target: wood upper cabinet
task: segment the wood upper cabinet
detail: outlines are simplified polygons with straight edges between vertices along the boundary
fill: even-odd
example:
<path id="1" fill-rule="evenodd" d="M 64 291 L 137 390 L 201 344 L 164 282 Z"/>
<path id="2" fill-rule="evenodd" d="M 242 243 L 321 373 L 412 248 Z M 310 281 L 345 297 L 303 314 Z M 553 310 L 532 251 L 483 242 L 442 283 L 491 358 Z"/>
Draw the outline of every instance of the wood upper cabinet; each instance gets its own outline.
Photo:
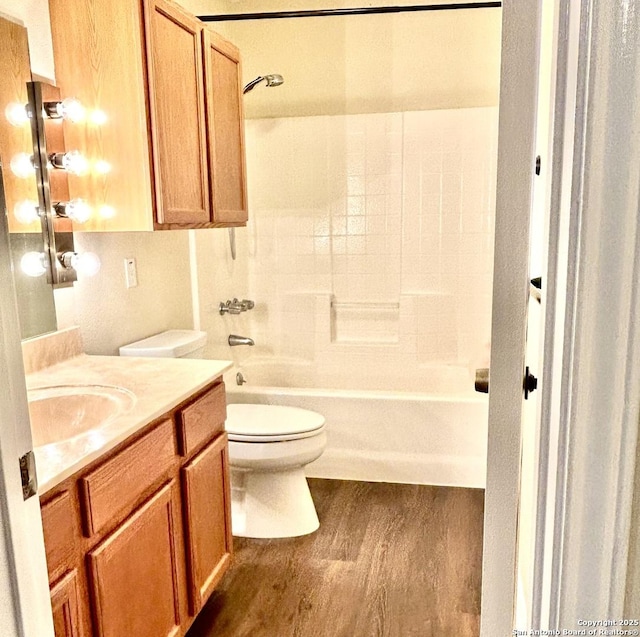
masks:
<path id="1" fill-rule="evenodd" d="M 83 198 L 96 210 L 90 220 L 77 229 L 86 231 L 152 230 L 154 209 L 152 196 L 146 68 L 144 61 L 143 4 L 136 0 L 49 0 L 49 5 L 57 84 L 64 97 L 77 97 L 87 109 L 89 116 L 84 123 L 64 123 L 64 134 L 67 150 L 81 150 L 91 163 L 92 170 L 81 176 L 69 176 L 70 196 Z M 106 161 L 112 169 L 106 173 L 94 170 L 97 160 Z M 93 116 L 97 110 L 105 114 L 107 120 L 98 126 Z M 102 206 L 110 206 L 113 217 L 106 214 Z"/>
<path id="2" fill-rule="evenodd" d="M 108 120 L 99 126 L 90 116 L 84 124 L 64 124 L 68 148 L 86 151 L 93 169 L 87 175 L 70 178 L 71 197 L 85 197 L 97 212 L 81 229 L 85 231 L 123 231 L 221 227 L 245 225 L 247 218 L 242 101 L 238 49 L 208 30 L 203 23 L 170 0 L 49 0 L 57 80 L 65 96 L 76 96 L 93 112 L 95 108 L 105 112 Z"/>
<path id="3" fill-rule="evenodd" d="M 195 616 L 214 589 L 227 568 L 231 559 L 232 545 L 230 506 L 230 490 L 228 466 L 227 435 L 223 433 L 182 469 L 182 481 L 185 516 L 185 532 L 187 552 L 187 568 L 189 583 L 189 593 L 190 613 Z"/>
<path id="4" fill-rule="evenodd" d="M 158 224 L 208 223 L 210 219 L 210 206 L 207 171 L 207 158 L 202 60 L 202 29 L 198 20 L 182 11 L 173 4 L 159 0 L 147 4 L 146 18 L 147 48 L 152 144 L 155 168 L 156 214 Z"/>
<path id="5" fill-rule="evenodd" d="M 239 50 L 217 34 L 204 28 L 204 58 L 207 120 L 208 124 L 210 174 L 214 216 L 215 221 L 231 225 L 244 223 L 248 220 L 244 128 L 244 119 L 241 64 Z"/>

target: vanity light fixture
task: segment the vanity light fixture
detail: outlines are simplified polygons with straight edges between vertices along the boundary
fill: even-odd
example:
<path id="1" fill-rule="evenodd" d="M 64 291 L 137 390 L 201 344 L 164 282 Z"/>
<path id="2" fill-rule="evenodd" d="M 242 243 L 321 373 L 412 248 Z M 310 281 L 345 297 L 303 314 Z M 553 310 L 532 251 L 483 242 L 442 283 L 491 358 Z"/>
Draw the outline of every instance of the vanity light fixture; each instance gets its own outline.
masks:
<path id="1" fill-rule="evenodd" d="M 20 261 L 20 268 L 27 276 L 35 278 L 43 275 L 47 272 L 46 261 L 46 255 L 42 252 L 31 251 L 24 254 Z"/>
<path id="2" fill-rule="evenodd" d="M 89 252 L 78 253 L 78 252 L 67 251 L 58 254 L 58 259 L 65 269 L 73 269 L 79 274 L 86 276 L 94 276 L 100 270 L 101 264 L 99 257 L 95 253 Z"/>
<path id="3" fill-rule="evenodd" d="M 64 119 L 75 123 L 83 121 L 86 116 L 86 110 L 80 101 L 76 98 L 70 97 L 61 101 L 49 102 L 44 102 L 43 107 L 44 113 L 51 119 Z"/>
<path id="4" fill-rule="evenodd" d="M 80 198 L 75 198 L 67 202 L 59 202 L 53 204 L 53 208 L 57 216 L 71 219 L 73 221 L 79 223 L 85 223 L 91 217 L 92 209 L 86 201 Z"/>
<path id="5" fill-rule="evenodd" d="M 15 175 L 20 178 L 27 178 L 34 174 L 35 171 L 34 160 L 32 155 L 23 152 L 17 154 L 11 159 L 10 164 L 11 169 L 14 174 Z"/>
<path id="6" fill-rule="evenodd" d="M 28 225 L 40 219 L 40 211 L 38 202 L 34 200 L 23 200 L 17 202 L 14 206 L 13 212 L 14 216 L 19 223 L 26 225 Z"/>
<path id="7" fill-rule="evenodd" d="M 88 161 L 78 150 L 72 150 L 74 151 L 52 153 L 48 157 L 49 162 L 53 168 L 63 170 L 75 175 L 82 175 L 86 173 L 88 169 Z"/>
<path id="8" fill-rule="evenodd" d="M 5 115 L 10 124 L 17 127 L 23 126 L 25 124 L 29 121 L 29 116 L 27 108 L 23 103 L 11 102 L 5 109 Z"/>

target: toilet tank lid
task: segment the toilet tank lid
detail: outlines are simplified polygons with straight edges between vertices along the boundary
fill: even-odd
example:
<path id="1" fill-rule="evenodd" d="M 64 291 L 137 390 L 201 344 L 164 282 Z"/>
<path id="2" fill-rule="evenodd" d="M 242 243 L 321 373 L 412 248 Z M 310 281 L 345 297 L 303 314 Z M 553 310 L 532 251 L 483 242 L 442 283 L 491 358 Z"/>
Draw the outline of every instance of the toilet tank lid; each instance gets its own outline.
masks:
<path id="1" fill-rule="evenodd" d="M 120 356 L 175 358 L 184 356 L 205 345 L 207 340 L 206 332 L 191 330 L 169 330 L 121 347 L 119 347 Z"/>

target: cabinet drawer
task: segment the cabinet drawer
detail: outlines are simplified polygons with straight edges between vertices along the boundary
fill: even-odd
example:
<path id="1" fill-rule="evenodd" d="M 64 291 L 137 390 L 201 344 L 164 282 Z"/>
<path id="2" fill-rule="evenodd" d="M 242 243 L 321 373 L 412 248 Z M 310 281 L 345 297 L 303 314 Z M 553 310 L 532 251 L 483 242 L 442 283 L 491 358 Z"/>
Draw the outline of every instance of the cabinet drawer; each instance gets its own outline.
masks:
<path id="1" fill-rule="evenodd" d="M 226 399 L 224 383 L 220 383 L 208 391 L 191 404 L 182 410 L 178 415 L 178 432 L 180 444 L 180 450 L 183 455 L 188 455 L 223 431 L 226 418 Z"/>
<path id="2" fill-rule="evenodd" d="M 80 491 L 84 515 L 84 531 L 88 537 L 103 530 L 109 525 L 115 524 L 131 511 L 138 502 L 158 483 L 166 477 L 174 465 L 176 456 L 174 429 L 172 420 L 166 420 L 127 448 L 79 481 Z"/>
<path id="3" fill-rule="evenodd" d="M 73 566 L 76 544 L 80 535 L 79 520 L 71 494 L 67 490 L 42 506 L 41 511 L 45 544 L 47 564 L 50 582 L 54 581 Z"/>

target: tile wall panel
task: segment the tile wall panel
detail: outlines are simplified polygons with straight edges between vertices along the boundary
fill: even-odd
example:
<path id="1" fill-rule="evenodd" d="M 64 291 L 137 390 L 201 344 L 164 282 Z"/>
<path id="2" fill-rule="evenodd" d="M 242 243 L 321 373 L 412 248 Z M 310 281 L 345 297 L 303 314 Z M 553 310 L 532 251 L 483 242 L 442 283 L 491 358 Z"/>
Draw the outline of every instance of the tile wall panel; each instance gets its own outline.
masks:
<path id="1" fill-rule="evenodd" d="M 400 373 L 435 363 L 467 365 L 489 340 L 490 320 L 497 139 L 497 108 L 475 108 L 454 110 L 256 120 L 247 121 L 250 221 L 246 232 L 249 293 L 269 310 L 249 316 L 275 355 L 305 361 L 330 373 L 353 373 L 358 360 L 379 360 L 381 356 Z"/>

